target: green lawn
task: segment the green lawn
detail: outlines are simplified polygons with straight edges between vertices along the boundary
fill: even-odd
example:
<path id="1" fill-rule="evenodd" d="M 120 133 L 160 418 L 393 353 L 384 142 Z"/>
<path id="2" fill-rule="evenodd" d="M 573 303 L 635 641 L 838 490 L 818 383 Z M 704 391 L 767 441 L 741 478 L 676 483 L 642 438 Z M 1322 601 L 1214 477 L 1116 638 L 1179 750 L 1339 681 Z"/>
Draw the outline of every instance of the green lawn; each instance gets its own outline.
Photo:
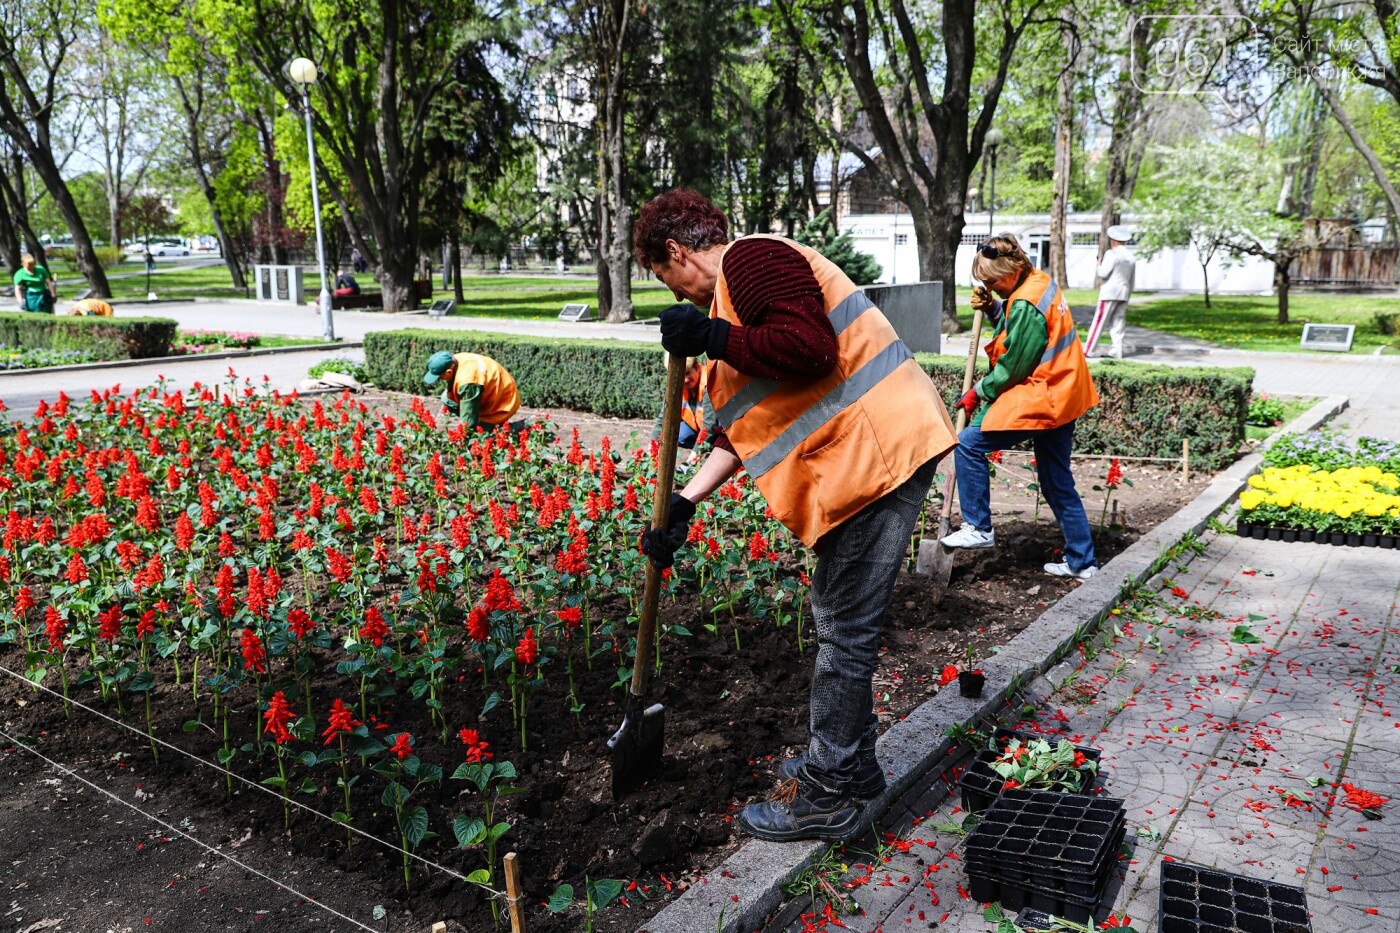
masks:
<path id="1" fill-rule="evenodd" d="M 1239 349 L 1277 351 L 1298 351 L 1304 323 L 1334 323 L 1356 325 L 1352 353 L 1366 353 L 1382 346 L 1397 347 L 1397 337 L 1381 334 L 1373 317 L 1378 312 L 1400 312 L 1400 299 L 1323 294 L 1294 294 L 1290 296 L 1290 324 L 1281 326 L 1277 322 L 1277 299 L 1271 296 L 1232 296 L 1212 298 L 1212 307 L 1207 310 L 1200 296 L 1134 299 L 1128 307 L 1128 320 L 1131 324 Z"/>

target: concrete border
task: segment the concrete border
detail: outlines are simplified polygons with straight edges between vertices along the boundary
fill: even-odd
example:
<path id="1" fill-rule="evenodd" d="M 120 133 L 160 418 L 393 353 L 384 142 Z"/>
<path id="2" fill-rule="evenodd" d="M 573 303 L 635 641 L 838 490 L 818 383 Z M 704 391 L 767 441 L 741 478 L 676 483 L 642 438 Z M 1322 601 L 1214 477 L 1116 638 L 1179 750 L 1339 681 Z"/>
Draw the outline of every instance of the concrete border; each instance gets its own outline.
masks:
<path id="1" fill-rule="evenodd" d="M 1347 396 L 1328 396 L 1270 437 L 1256 452 L 1245 456 L 1219 475 L 1195 499 L 1105 565 L 1095 577 L 1066 594 L 983 665 L 987 680 L 982 699 L 963 699 L 956 690 L 942 690 L 880 736 L 877 747 L 889 784 L 886 794 L 870 803 L 865 815 L 879 814 L 878 822 L 926 798 L 946 757 L 959 744 L 943 735 L 946 728 L 990 718 L 1010 699 L 1045 675 L 1081 643 L 1119 603 L 1126 591 L 1158 573 L 1169 550 L 1190 534 L 1198 534 L 1233 500 L 1262 465 L 1264 452 L 1282 433 L 1314 430 L 1348 407 Z M 780 886 L 791 881 L 827 849 L 825 842 L 780 843 L 750 841 L 640 928 L 637 933 L 692 933 L 699 930 L 733 933 L 760 930 L 785 898 Z"/>
<path id="2" fill-rule="evenodd" d="M 300 352 L 323 351 L 360 348 L 364 345 L 362 340 L 279 347 L 273 347 L 212 353 L 106 361 L 72 365 L 21 369 L 0 370 L 0 377 L 31 375 L 38 373 L 79 372 L 115 368 L 123 368 L 146 365 L 177 364 L 200 361 L 242 358 Z"/>

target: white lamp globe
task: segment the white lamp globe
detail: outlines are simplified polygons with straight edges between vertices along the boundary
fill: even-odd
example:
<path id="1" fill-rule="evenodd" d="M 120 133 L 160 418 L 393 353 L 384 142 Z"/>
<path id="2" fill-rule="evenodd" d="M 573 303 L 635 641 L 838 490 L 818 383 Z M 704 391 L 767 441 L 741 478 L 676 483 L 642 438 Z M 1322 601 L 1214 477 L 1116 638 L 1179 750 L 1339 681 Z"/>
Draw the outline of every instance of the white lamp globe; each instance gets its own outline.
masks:
<path id="1" fill-rule="evenodd" d="M 292 81 L 300 85 L 307 85 L 314 84 L 318 77 L 318 70 L 312 61 L 302 56 L 293 60 L 288 67 L 288 74 Z"/>

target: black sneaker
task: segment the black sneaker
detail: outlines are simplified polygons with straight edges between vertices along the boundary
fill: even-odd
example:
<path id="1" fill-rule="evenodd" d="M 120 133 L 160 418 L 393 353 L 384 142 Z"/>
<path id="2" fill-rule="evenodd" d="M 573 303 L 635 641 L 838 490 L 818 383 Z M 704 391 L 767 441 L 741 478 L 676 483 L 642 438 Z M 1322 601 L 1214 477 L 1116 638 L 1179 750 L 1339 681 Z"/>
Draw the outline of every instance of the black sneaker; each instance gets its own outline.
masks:
<path id="1" fill-rule="evenodd" d="M 873 799 L 881 795 L 887 787 L 886 778 L 873 753 L 868 759 L 858 762 L 856 771 L 847 789 L 851 796 L 863 800 Z M 803 777 L 802 770 L 806 762 L 805 754 L 786 760 L 779 765 L 777 773 L 779 778 L 783 780 Z"/>
<path id="2" fill-rule="evenodd" d="M 844 841 L 855 835 L 860 825 L 862 810 L 853 798 L 845 793 L 829 791 L 817 784 L 807 783 L 795 778 L 782 782 L 769 801 L 745 806 L 738 818 L 739 826 L 749 835 L 762 839 L 782 842 L 811 839 L 835 842 Z"/>

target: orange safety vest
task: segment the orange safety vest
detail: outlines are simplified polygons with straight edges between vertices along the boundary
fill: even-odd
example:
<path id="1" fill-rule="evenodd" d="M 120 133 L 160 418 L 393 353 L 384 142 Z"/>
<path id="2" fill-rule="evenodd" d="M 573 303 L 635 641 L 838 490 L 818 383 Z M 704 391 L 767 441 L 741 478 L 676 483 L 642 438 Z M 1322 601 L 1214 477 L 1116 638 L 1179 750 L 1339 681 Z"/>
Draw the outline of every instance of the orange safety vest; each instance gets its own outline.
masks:
<path id="1" fill-rule="evenodd" d="M 681 405 L 681 420 L 699 436 L 704 427 L 704 417 L 703 402 L 707 381 L 707 369 L 703 366 L 697 366 L 695 370 L 687 372 L 684 384 Z"/>
<path id="2" fill-rule="evenodd" d="M 1062 426 L 1076 419 L 1098 403 L 1099 399 L 1066 301 L 1059 287 L 1045 271 L 1035 270 L 1022 281 L 1003 304 L 1009 317 L 1014 301 L 1025 300 L 1046 318 L 1048 342 L 1038 366 L 1025 381 L 1009 388 L 994 400 L 982 419 L 981 430 L 1047 430 Z M 1009 327 L 1003 327 L 984 348 L 993 368 L 1006 349 L 1006 335 Z"/>
<path id="3" fill-rule="evenodd" d="M 780 237 L 769 237 L 797 249 L 809 263 L 822 290 L 826 312 L 837 337 L 838 362 L 827 376 L 812 381 L 790 382 L 746 376 L 721 360 L 710 363 L 708 389 L 717 419 L 778 520 L 809 546 L 814 546 L 822 536 L 908 480 L 920 466 L 952 449 L 957 443 L 951 421 L 932 382 L 878 308 L 837 266 L 808 247 Z M 710 316 L 743 327 L 731 303 L 722 260 Z"/>
<path id="4" fill-rule="evenodd" d="M 113 316 L 113 308 L 108 302 L 98 299 L 83 299 L 71 306 L 67 313 L 72 316 Z"/>
<path id="5" fill-rule="evenodd" d="M 457 366 L 455 378 L 448 388 L 448 397 L 454 402 L 459 402 L 461 388 L 470 385 L 480 385 L 482 389 L 480 399 L 479 421 L 483 424 L 495 426 L 507 423 L 520 407 L 520 401 L 515 380 L 505 368 L 492 358 L 473 353 L 461 353 L 452 355 Z"/>

